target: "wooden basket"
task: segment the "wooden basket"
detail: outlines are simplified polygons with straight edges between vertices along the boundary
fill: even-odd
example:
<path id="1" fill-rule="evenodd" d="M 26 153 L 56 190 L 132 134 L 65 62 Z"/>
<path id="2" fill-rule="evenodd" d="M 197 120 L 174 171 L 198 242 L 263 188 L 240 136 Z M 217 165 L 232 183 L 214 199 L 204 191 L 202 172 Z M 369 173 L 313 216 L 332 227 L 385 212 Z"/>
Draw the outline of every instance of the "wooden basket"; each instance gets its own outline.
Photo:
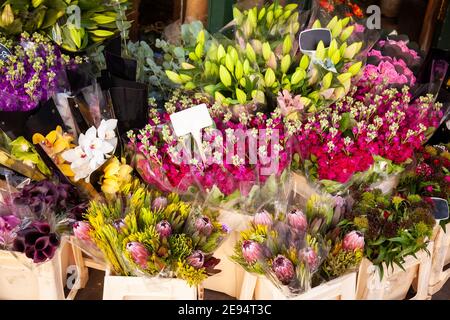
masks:
<path id="1" fill-rule="evenodd" d="M 186 281 L 179 279 L 172 279 L 162 278 L 114 276 L 107 269 L 104 282 L 103 300 L 197 300 L 198 296 L 202 296 L 202 293 L 198 294 L 202 289 L 196 286 L 190 287 Z"/>
<path id="2" fill-rule="evenodd" d="M 403 266 L 404 270 L 395 265 L 392 269 L 384 266 L 384 275 L 381 280 L 379 268 L 372 264 L 368 259 L 364 258 L 361 263 L 358 275 L 357 288 L 357 300 L 404 300 L 409 290 L 413 284 L 416 289 L 416 295 L 410 300 L 426 300 L 428 297 L 428 285 L 430 276 L 431 264 L 433 248 L 434 244 L 430 242 L 427 248 L 430 253 L 429 255 L 424 249 L 416 254 L 417 259 L 412 256 L 406 257 Z"/>
<path id="3" fill-rule="evenodd" d="M 61 243 L 54 256 L 51 260 L 40 264 L 36 264 L 22 253 L 0 250 L 0 300 L 56 300 L 73 299 L 77 290 L 76 286 L 72 287 L 66 299 L 64 292 L 64 287 L 68 281 L 67 274 L 69 267 L 74 265 L 74 257 L 73 257 L 70 243 L 66 237 L 62 237 Z"/>
<path id="4" fill-rule="evenodd" d="M 241 300 L 305 300 L 355 300 L 356 294 L 356 281 L 357 277 L 356 272 L 350 273 L 316 287 L 302 294 L 292 298 L 287 296 L 270 281 L 267 277 L 254 275 L 247 272 L 246 271 L 245 278 L 240 297 L 238 298 Z"/>
<path id="5" fill-rule="evenodd" d="M 450 224 L 447 224 L 444 231 L 440 225 L 436 226 L 437 230 L 435 240 L 430 277 L 428 292 L 430 296 L 436 293 L 440 290 L 450 277 L 450 268 L 444 271 L 444 267 L 450 263 Z"/>

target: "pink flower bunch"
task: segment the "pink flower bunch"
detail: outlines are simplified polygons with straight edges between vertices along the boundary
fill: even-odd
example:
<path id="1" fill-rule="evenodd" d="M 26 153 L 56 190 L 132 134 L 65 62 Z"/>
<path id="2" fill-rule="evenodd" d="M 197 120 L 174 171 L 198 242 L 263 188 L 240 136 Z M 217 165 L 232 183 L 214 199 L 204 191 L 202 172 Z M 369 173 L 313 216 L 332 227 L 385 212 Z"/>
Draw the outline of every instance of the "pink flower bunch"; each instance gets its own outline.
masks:
<path id="1" fill-rule="evenodd" d="M 263 184 L 270 175 L 261 174 L 269 165 L 267 161 L 271 159 L 275 161 L 275 169 L 273 173 L 278 176 L 290 165 L 290 154 L 287 145 L 283 121 L 280 111 L 276 111 L 269 117 L 261 113 L 256 115 L 246 114 L 241 114 L 239 120 L 224 111 L 223 107 L 207 104 L 215 124 L 215 128 L 204 129 L 202 143 L 203 155 L 193 153 L 182 146 L 187 144 L 180 143 L 185 139 L 176 137 L 171 126 L 170 114 L 153 112 L 149 124 L 137 134 L 129 134 L 130 145 L 137 154 L 137 170 L 146 182 L 164 191 L 177 191 L 184 194 L 190 186 L 195 186 L 207 192 L 216 186 L 226 197 L 238 191 L 245 196 L 255 184 Z M 173 112 L 187 107 L 197 105 L 205 100 L 184 97 L 171 102 L 165 107 Z M 256 152 L 252 160 L 250 143 L 248 139 L 243 143 L 245 147 L 244 157 L 240 155 L 239 132 L 247 136 L 253 135 L 257 144 Z M 278 133 L 278 141 L 273 143 L 271 139 L 275 131 Z M 267 145 L 261 147 L 261 141 L 266 141 Z"/>
<path id="2" fill-rule="evenodd" d="M 302 121 L 296 134 L 298 151 L 303 159 L 311 161 L 318 172 L 311 172 L 320 180 L 324 179 L 345 183 L 356 173 L 368 170 L 374 162 L 374 155 L 391 160 L 394 164 L 401 165 L 413 156 L 414 151 L 418 149 L 426 140 L 430 129 L 437 128 L 443 115 L 441 104 L 432 102 L 432 96 L 421 97 L 412 103 L 407 86 L 401 91 L 395 88 L 381 90 L 379 94 L 373 94 L 373 88 L 377 88 L 361 87 L 354 91 L 353 96 L 347 96 L 341 101 L 318 113 L 311 115 Z"/>

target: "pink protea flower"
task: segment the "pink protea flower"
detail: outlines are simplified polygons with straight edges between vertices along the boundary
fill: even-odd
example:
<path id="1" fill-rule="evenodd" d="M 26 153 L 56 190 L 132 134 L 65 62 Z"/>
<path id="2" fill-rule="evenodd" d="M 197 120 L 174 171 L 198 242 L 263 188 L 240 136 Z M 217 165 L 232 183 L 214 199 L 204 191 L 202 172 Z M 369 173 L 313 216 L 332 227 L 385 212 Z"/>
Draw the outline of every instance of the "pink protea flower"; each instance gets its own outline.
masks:
<path id="1" fill-rule="evenodd" d="M 295 209 L 291 211 L 287 214 L 287 218 L 288 224 L 296 230 L 299 231 L 306 231 L 307 227 L 307 219 L 304 213 L 300 210 Z"/>
<path id="2" fill-rule="evenodd" d="M 75 237 L 81 240 L 88 241 L 92 240 L 91 239 L 89 234 L 91 230 L 91 227 L 89 223 L 82 221 L 77 221 L 73 226 L 73 230 Z"/>
<path id="3" fill-rule="evenodd" d="M 259 225 L 271 226 L 273 222 L 272 219 L 271 215 L 266 211 L 265 210 L 263 211 L 255 214 L 255 215 L 253 220 L 254 224 Z"/>
<path id="4" fill-rule="evenodd" d="M 209 218 L 205 216 L 198 218 L 195 222 L 195 226 L 198 232 L 203 235 L 205 236 L 209 236 L 212 232 L 214 227 L 213 226 Z"/>
<path id="5" fill-rule="evenodd" d="M 143 244 L 142 244 L 138 242 L 131 242 L 126 245 L 126 250 L 130 253 L 132 258 L 134 262 L 140 266 L 141 268 L 146 269 L 147 267 L 147 260 L 149 256 L 149 252 L 148 251 Z"/>
<path id="6" fill-rule="evenodd" d="M 357 231 L 351 231 L 351 232 L 345 235 L 343 241 L 343 249 L 349 251 L 353 251 L 361 249 L 361 250 L 364 249 L 365 243 L 363 234 Z"/>
<path id="7" fill-rule="evenodd" d="M 291 261 L 284 256 L 282 255 L 278 255 L 274 260 L 272 264 L 272 269 L 277 277 L 279 281 L 281 281 L 284 285 L 288 285 L 293 279 L 295 275 L 295 272 L 294 267 Z"/>
<path id="8" fill-rule="evenodd" d="M 254 263 L 259 259 L 261 255 L 262 249 L 260 244 L 254 241 L 249 240 L 245 240 L 242 245 L 242 254 L 246 262 L 250 263 L 248 264 L 252 264 Z"/>
<path id="9" fill-rule="evenodd" d="M 165 220 L 161 220 L 156 226 L 156 230 L 159 234 L 161 238 L 165 238 L 169 237 L 172 233 L 172 228 L 169 222 Z"/>
<path id="10" fill-rule="evenodd" d="M 299 253 L 299 255 L 300 259 L 306 263 L 309 266 L 310 270 L 314 270 L 318 267 L 319 263 L 319 259 L 315 250 L 310 247 L 309 247 L 302 249 Z"/>
<path id="11" fill-rule="evenodd" d="M 154 199 L 152 205 L 152 210 L 154 211 L 158 211 L 164 209 L 167 205 L 167 199 L 164 197 L 158 197 Z"/>
<path id="12" fill-rule="evenodd" d="M 197 269 L 199 269 L 203 267 L 205 259 L 204 253 L 202 251 L 198 250 L 195 250 L 191 255 L 187 257 L 187 263 L 193 267 Z"/>

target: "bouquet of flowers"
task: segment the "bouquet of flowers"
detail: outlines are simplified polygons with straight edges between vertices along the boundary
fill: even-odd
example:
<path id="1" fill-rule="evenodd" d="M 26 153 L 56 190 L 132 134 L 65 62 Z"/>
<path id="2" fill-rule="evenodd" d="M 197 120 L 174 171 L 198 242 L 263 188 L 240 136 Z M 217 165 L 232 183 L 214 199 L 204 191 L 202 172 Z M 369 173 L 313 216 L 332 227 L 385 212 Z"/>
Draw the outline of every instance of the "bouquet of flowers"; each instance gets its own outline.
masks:
<path id="1" fill-rule="evenodd" d="M 401 266 L 406 256 L 413 255 L 426 247 L 435 225 L 435 221 L 432 214 L 433 208 L 432 204 L 416 195 L 412 195 L 405 197 L 400 195 L 392 196 L 383 195 L 381 191 L 377 189 L 373 191 L 362 191 L 353 193 L 354 203 L 353 210 L 346 213 L 345 218 L 340 224 L 343 229 L 348 231 L 353 230 L 362 233 L 365 239 L 365 249 L 364 254 L 374 265 L 379 266 L 382 277 L 384 270 L 384 266 L 389 267 L 396 265 Z"/>
<path id="2" fill-rule="evenodd" d="M 241 11 L 237 7 L 233 9 L 235 33 L 233 39 L 224 39 L 222 35 L 210 39 L 203 30 L 198 33 L 195 45 L 189 50 L 187 62 L 182 64 L 182 68 L 178 70 L 167 69 L 166 73 L 170 80 L 188 90 L 203 88 L 205 92 L 224 105 L 243 106 L 253 110 L 255 106 L 269 104 L 280 91 L 285 90 L 300 96 L 303 104 L 313 111 L 327 103 L 340 99 L 349 91 L 352 78 L 358 74 L 363 64 L 358 54 L 364 43 L 354 34 L 354 27 L 348 17 L 341 20 L 337 17 L 327 21 L 310 22 L 313 29 L 320 28 L 323 24 L 330 32 L 330 44 L 319 40 L 309 48 L 299 48 L 296 39 L 301 27 L 299 19 L 298 4 L 289 4 L 284 7 L 277 2 L 260 8 L 256 7 Z M 307 52 L 314 51 L 314 57 Z"/>
<path id="3" fill-rule="evenodd" d="M 191 285 L 196 285 L 202 282 L 207 276 L 219 272 L 213 269 L 220 261 L 213 257 L 214 250 L 221 244 L 228 232 L 227 227 L 216 222 L 214 213 L 204 208 L 181 201 L 178 195 L 173 193 L 165 196 L 156 191 L 151 191 L 134 181 L 126 186 L 117 194 L 117 198 L 109 201 L 92 201 L 85 216 L 87 222 L 80 222 L 75 233 L 79 238 L 93 242 L 103 253 L 113 272 L 118 275 L 129 276 L 158 276 L 170 278 L 176 277 L 185 280 Z"/>
<path id="4" fill-rule="evenodd" d="M 0 248 L 23 253 L 35 263 L 40 263 L 52 259 L 60 243 L 61 236 L 65 233 L 69 231 L 69 217 L 72 211 L 78 210 L 81 197 L 71 185 L 60 183 L 55 183 L 48 180 L 28 184 L 19 191 L 10 194 L 6 192 L 2 194 L 3 198 L 0 208 Z"/>
<path id="5" fill-rule="evenodd" d="M 52 44 L 48 39 L 41 35 L 36 33 L 30 35 L 24 32 L 21 36 L 18 44 L 14 44 L 14 42 L 5 38 L 0 34 L 0 43 L 2 43 L 9 49 L 10 53 L 4 60 L 0 60 L 0 111 L 28 111 L 36 108 L 41 100 L 44 102 L 51 98 L 54 93 L 58 90 L 60 85 L 59 81 L 61 77 L 64 77 L 65 66 L 70 63 L 75 63 L 80 59 L 71 60 L 66 56 L 62 55 L 58 47 Z"/>
<path id="6" fill-rule="evenodd" d="M 346 97 L 341 101 L 318 113 L 298 121 L 298 130 L 295 135 L 298 140 L 299 153 L 307 173 L 312 180 L 319 180 L 331 192 L 341 191 L 344 184 L 350 185 L 359 180 L 375 182 L 388 175 L 401 172 L 406 164 L 411 162 L 414 152 L 424 143 L 439 125 L 444 113 L 444 107 L 439 103 L 434 103 L 432 96 L 425 96 L 413 101 L 407 87 L 403 88 L 401 92 L 395 88 L 389 89 L 381 85 L 382 90 L 375 95 L 367 85 L 353 90 L 353 95 Z"/>
<path id="7" fill-rule="evenodd" d="M 219 104 L 211 105 L 204 96 L 188 97 L 175 95 L 166 105 L 167 113 L 160 114 L 151 110 L 152 116 L 149 124 L 137 134 L 130 133 L 129 137 L 131 146 L 136 154 L 136 168 L 145 182 L 167 192 L 177 191 L 185 194 L 195 189 L 205 194 L 209 201 L 223 207 L 239 207 L 243 209 L 273 197 L 278 192 L 277 181 L 286 181 L 286 170 L 289 164 L 289 146 L 284 135 L 284 128 L 280 114 L 275 111 L 270 118 L 262 114 L 250 115 L 243 113 L 238 121 L 232 119 L 232 114 L 223 110 Z M 216 128 L 206 128 L 203 133 L 202 150 L 203 158 L 198 151 L 192 154 L 191 142 L 184 137 L 176 137 L 171 126 L 169 114 L 201 103 L 206 103 L 214 121 Z"/>

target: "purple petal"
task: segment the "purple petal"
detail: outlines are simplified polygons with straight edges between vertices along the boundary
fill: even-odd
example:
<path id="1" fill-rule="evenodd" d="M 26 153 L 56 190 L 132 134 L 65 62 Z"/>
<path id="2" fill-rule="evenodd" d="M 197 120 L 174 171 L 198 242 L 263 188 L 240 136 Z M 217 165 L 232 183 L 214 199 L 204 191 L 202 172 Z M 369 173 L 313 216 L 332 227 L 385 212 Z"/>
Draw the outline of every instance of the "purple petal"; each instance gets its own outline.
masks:
<path id="1" fill-rule="evenodd" d="M 35 243 L 35 249 L 38 250 L 42 250 L 46 248 L 50 244 L 49 237 L 47 236 L 43 236 L 39 238 L 38 238 Z"/>

